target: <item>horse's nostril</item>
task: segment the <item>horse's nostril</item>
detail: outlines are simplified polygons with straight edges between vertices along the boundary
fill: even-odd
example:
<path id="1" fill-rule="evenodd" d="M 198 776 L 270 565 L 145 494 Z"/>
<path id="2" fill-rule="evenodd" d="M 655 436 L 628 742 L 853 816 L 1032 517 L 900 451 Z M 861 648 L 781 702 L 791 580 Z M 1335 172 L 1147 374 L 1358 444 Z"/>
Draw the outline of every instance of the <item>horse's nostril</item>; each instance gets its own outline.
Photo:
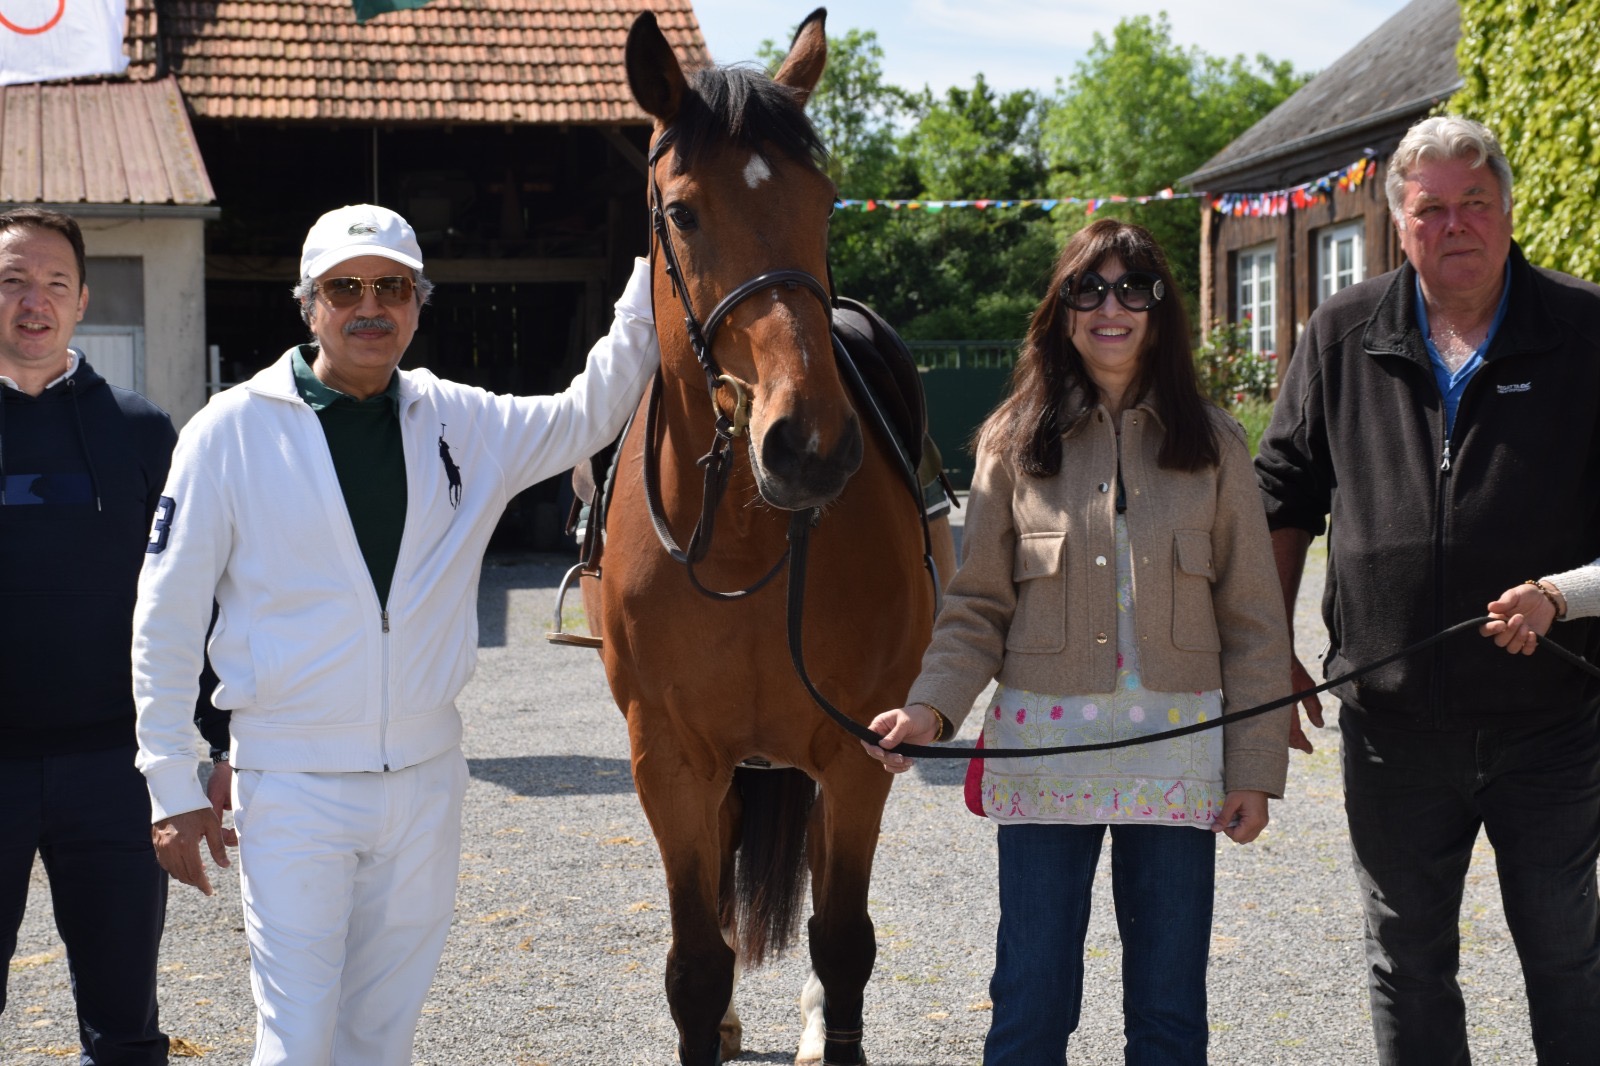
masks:
<path id="1" fill-rule="evenodd" d="M 861 464 L 864 444 L 859 421 L 852 415 L 828 447 L 822 448 L 817 434 L 800 420 L 789 418 L 778 419 L 768 426 L 760 447 L 761 464 L 768 479 L 782 484 L 782 495 L 809 501 L 825 501 L 837 495 Z M 768 488 L 779 489 L 779 485 L 769 483 Z"/>

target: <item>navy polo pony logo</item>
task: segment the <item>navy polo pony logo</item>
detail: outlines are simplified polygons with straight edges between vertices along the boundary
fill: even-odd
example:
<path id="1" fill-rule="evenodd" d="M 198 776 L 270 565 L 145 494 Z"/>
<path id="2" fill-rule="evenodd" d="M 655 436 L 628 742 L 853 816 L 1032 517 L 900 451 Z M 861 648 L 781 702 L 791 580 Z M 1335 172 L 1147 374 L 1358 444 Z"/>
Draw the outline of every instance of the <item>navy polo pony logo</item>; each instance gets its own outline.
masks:
<path id="1" fill-rule="evenodd" d="M 438 442 L 440 458 L 444 466 L 449 485 L 449 498 L 453 508 L 458 508 L 462 498 L 462 483 L 460 470 L 452 458 L 449 446 L 442 434 L 446 424 L 441 424 L 441 435 Z"/>

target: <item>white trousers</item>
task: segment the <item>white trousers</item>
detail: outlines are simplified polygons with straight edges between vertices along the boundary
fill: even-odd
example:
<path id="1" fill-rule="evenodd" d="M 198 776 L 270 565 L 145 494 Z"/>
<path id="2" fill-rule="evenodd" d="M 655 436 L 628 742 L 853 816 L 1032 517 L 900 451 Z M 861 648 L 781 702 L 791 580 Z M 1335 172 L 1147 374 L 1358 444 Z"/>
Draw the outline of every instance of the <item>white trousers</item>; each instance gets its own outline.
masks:
<path id="1" fill-rule="evenodd" d="M 308 773 L 238 770 L 233 781 L 242 897 L 258 1023 L 253 1066 L 402 1066 L 411 1062 L 415 1029 L 440 958 L 453 913 L 460 852 L 460 817 L 468 770 L 458 748 L 420 764 L 389 773 Z"/>

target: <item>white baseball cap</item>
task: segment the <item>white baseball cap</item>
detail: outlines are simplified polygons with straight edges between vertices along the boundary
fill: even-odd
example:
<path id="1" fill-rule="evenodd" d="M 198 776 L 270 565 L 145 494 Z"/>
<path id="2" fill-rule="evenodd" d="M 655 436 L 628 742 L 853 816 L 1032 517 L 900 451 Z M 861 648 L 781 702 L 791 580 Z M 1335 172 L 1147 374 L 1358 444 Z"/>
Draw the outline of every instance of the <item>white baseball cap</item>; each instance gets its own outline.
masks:
<path id="1" fill-rule="evenodd" d="M 363 204 L 345 206 L 323 214 L 307 233 L 301 260 L 300 276 L 315 278 L 345 260 L 366 255 L 382 256 L 416 270 L 422 270 L 422 253 L 413 228 L 398 213 L 380 206 Z"/>

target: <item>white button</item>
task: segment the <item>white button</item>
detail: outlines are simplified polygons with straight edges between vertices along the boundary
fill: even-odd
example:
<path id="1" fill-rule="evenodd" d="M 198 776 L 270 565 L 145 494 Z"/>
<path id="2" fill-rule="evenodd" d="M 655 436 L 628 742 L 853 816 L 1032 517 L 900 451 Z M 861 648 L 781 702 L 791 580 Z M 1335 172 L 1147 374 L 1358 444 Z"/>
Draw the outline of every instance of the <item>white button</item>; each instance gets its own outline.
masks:
<path id="1" fill-rule="evenodd" d="M 1096 634 L 1096 642 L 1099 644 L 1106 644 L 1108 639 L 1106 633 L 1102 632 Z"/>
<path id="2" fill-rule="evenodd" d="M 1109 483 L 1100 483 L 1099 488 L 1100 493 L 1107 493 L 1109 490 Z"/>
<path id="3" fill-rule="evenodd" d="M 1095 561 L 1096 565 L 1102 567 L 1106 565 L 1107 561 L 1105 557 L 1102 555 L 1096 557 Z"/>

